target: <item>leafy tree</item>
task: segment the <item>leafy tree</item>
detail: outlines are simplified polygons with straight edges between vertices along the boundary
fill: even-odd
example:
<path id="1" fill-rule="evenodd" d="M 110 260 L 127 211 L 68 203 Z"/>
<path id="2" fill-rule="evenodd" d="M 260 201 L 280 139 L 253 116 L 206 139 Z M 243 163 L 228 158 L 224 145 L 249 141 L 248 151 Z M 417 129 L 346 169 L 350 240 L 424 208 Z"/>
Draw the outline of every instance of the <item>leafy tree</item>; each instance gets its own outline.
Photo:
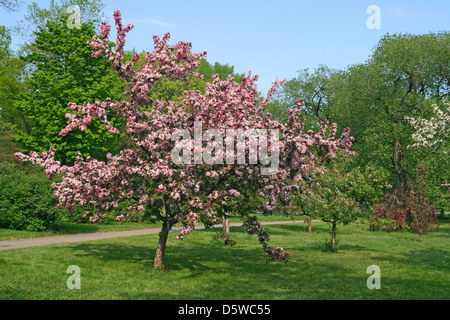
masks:
<path id="1" fill-rule="evenodd" d="M 331 232 L 330 251 L 337 252 L 337 226 L 340 224 L 346 225 L 356 220 L 360 215 L 360 211 L 359 204 L 352 195 L 352 191 L 359 191 L 353 190 L 354 174 L 344 173 L 336 167 L 329 168 L 323 167 L 322 172 L 317 175 L 315 180 L 317 184 L 312 192 L 308 194 L 308 199 L 303 201 L 304 205 L 313 217 L 321 218 L 325 222 L 330 223 L 332 227 Z"/>
<path id="2" fill-rule="evenodd" d="M 437 219 L 434 207 L 429 204 L 429 200 L 427 198 L 427 192 L 429 180 L 429 167 L 420 163 L 416 174 L 417 176 L 415 183 L 414 189 L 411 190 L 411 198 L 409 203 L 410 217 L 411 221 L 410 224 L 412 230 L 418 232 L 420 237 L 420 242 L 423 242 L 423 234 L 427 233 L 427 232 L 439 229 L 439 220 Z M 433 227 L 434 223 L 438 226 Z"/>
<path id="3" fill-rule="evenodd" d="M 115 98 L 121 95 L 122 88 L 114 81 L 111 63 L 106 60 L 99 60 L 92 56 L 93 50 L 85 44 L 95 32 L 92 23 L 83 23 L 80 29 L 69 29 L 66 25 L 67 16 L 63 15 L 59 21 L 48 20 L 45 28 L 40 28 L 36 35 L 35 45 L 39 50 L 28 55 L 22 59 L 32 67 L 32 73 L 24 80 L 30 90 L 23 93 L 16 100 L 14 106 L 14 112 L 20 114 L 22 122 L 17 128 L 16 138 L 28 151 L 33 150 L 39 151 L 47 150 L 51 146 L 57 146 L 57 159 L 63 159 L 70 162 L 74 160 L 76 151 L 80 151 L 84 156 L 90 155 L 102 158 L 114 145 L 117 139 L 95 121 L 91 127 L 83 134 L 79 132 L 73 132 L 65 136 L 58 135 L 60 128 L 65 126 L 68 122 L 64 115 L 69 111 L 68 102 L 93 102 L 97 99 Z"/>
<path id="4" fill-rule="evenodd" d="M 288 110 L 294 107 L 299 99 L 303 99 L 305 103 L 303 110 L 307 116 L 308 121 L 307 128 L 319 129 L 323 120 L 329 118 L 328 110 L 331 104 L 332 87 L 330 82 L 333 74 L 337 71 L 329 69 L 327 66 L 322 65 L 312 71 L 305 69 L 298 72 L 298 76 L 287 81 L 283 86 L 276 94 L 268 106 L 268 110 L 276 120 L 282 121 L 286 121 L 288 116 Z"/>
<path id="5" fill-rule="evenodd" d="M 444 103 L 444 108 L 440 108 L 435 104 L 433 115 L 430 119 L 415 119 L 411 117 L 406 117 L 416 131 L 413 134 L 414 144 L 407 146 L 412 148 L 423 147 L 430 149 L 435 153 L 442 156 L 440 157 L 435 157 L 428 161 L 434 160 L 433 167 L 442 169 L 442 171 L 434 170 L 438 172 L 438 176 L 432 180 L 442 182 L 431 188 L 431 196 L 434 203 L 441 208 L 442 215 L 444 213 L 444 209 L 448 202 L 442 197 L 438 197 L 435 199 L 434 195 L 436 194 L 440 195 L 439 189 L 435 190 L 438 185 L 449 186 L 450 177 L 450 173 L 447 166 L 441 164 L 448 162 L 448 156 L 450 147 L 449 143 L 450 129 L 450 103 Z"/>
<path id="6" fill-rule="evenodd" d="M 385 171 L 379 168 L 367 168 L 363 172 L 360 168 L 352 166 L 352 162 L 355 160 L 353 156 L 346 155 L 339 151 L 337 159 L 330 161 L 317 161 L 308 168 L 309 173 L 308 178 L 299 180 L 300 191 L 295 197 L 293 203 L 293 209 L 311 218 L 319 218 L 332 225 L 330 247 L 331 251 L 337 251 L 336 242 L 337 226 L 340 224 L 348 224 L 356 220 L 361 214 L 363 210 L 371 210 L 373 205 L 386 191 L 390 187 L 387 183 L 387 175 Z"/>
<path id="7" fill-rule="evenodd" d="M 13 106 L 14 99 L 23 90 L 25 90 L 25 85 L 21 80 L 23 74 L 22 71 L 24 67 L 23 61 L 14 54 L 10 48 L 11 40 L 11 34 L 10 30 L 3 26 L 0 26 L 0 106 L 0 123 L 10 123 L 14 124 L 18 123 L 17 119 L 20 118 L 20 114 L 17 113 Z"/>
<path id="8" fill-rule="evenodd" d="M 37 2 L 33 2 L 27 6 L 27 13 L 24 17 L 24 19 L 19 20 L 17 24 L 14 28 L 15 32 L 26 40 L 30 44 L 34 42 L 35 38 L 35 33 L 41 28 L 45 28 L 48 21 L 58 21 L 62 15 L 66 14 L 68 8 L 72 5 L 78 6 L 80 9 L 80 23 L 87 23 L 91 22 L 98 23 L 102 20 L 102 11 L 105 6 L 101 0 L 58 0 L 60 1 L 50 0 L 49 7 L 45 8 L 41 7 Z"/>
<path id="9" fill-rule="evenodd" d="M 405 147 L 412 142 L 412 128 L 404 121 L 405 116 L 425 115 L 431 113 L 431 103 L 448 98 L 449 92 L 449 44 L 450 38 L 447 32 L 420 35 L 402 34 L 386 35 L 380 41 L 369 60 L 365 63 L 352 66 L 346 71 L 338 74 L 333 97 L 333 105 L 330 119 L 343 125 L 351 125 L 355 138 L 355 150 L 359 155 L 359 165 L 364 166 L 375 160 L 378 164 L 391 170 L 393 183 L 396 188 L 405 189 L 414 172 L 418 159 L 416 155 Z"/>
<path id="10" fill-rule="evenodd" d="M 170 35 L 166 33 L 162 40 L 154 35 L 155 51 L 145 53 L 146 65 L 137 73 L 134 68 L 140 57 L 140 53 L 135 53 L 131 61 L 125 63 L 123 57 L 126 34 L 132 29 L 133 25 L 123 26 L 120 13 L 117 9 L 113 15 L 118 29 L 116 44 L 113 50 L 108 48 L 110 25 L 102 22 L 102 35 L 95 35 L 89 45 L 95 49 L 94 56 L 103 56 L 113 63 L 113 68 L 127 84 L 127 101 L 114 101 L 108 98 L 102 102 L 70 103 L 70 109 L 79 113 L 66 114 L 69 122 L 60 132 L 63 137 L 78 128 L 85 129 L 95 118 L 100 119 L 109 132 L 125 134 L 133 144 L 114 155 L 108 154 L 105 161 L 77 156 L 73 166 L 63 166 L 54 159 L 55 148 L 51 147 L 47 153 L 16 154 L 19 159 L 42 165 L 48 178 L 62 174 L 62 182 L 52 184 L 60 205 L 72 210 L 76 204 L 85 208 L 87 216 L 95 209 L 99 212 L 118 207 L 119 202 L 132 201 L 128 211 L 119 216 L 118 220 L 126 220 L 138 212 L 155 216 L 163 223 L 153 265 L 156 269 L 163 266 L 163 258 L 169 233 L 174 224 L 181 223 L 184 227 L 177 239 L 182 238 L 200 223 L 211 226 L 217 222 L 216 208 L 224 205 L 234 206 L 243 218 L 248 233 L 257 235 L 269 259 L 287 261 L 289 254 L 281 248 L 271 248 L 266 230 L 242 208 L 249 204 L 248 197 L 253 196 L 257 203 L 261 203 L 260 210 L 271 211 L 277 202 L 289 203 L 290 190 L 294 188 L 295 177 L 303 174 L 303 163 L 308 159 L 313 160 L 311 149 L 322 150 L 323 154 L 331 158 L 336 157 L 337 150 L 349 150 L 352 141 L 348 129 L 336 140 L 336 125 L 329 126 L 326 120 L 317 134 L 303 132 L 304 126 L 299 111 L 292 111 L 286 125 L 268 119 L 265 109 L 269 98 L 280 83 L 276 82 L 263 102 L 258 98 L 255 86 L 256 77 L 245 76 L 240 84 L 229 78 L 224 82 L 214 75 L 212 83 L 207 85 L 204 93 L 197 90 L 186 91 L 181 101 L 156 101 L 149 96 L 156 82 L 165 77 L 187 80 L 192 76 L 200 76 L 194 71 L 199 65 L 198 59 L 204 56 L 205 52 L 194 54 L 190 43 L 180 42 L 174 45 L 167 45 Z M 266 154 L 260 153 L 261 164 L 250 160 L 250 151 L 263 150 L 263 141 L 256 150 L 251 138 L 243 148 L 233 144 L 233 153 L 223 153 L 225 146 L 220 144 L 221 135 L 231 141 L 238 137 L 225 135 L 228 129 L 268 129 L 271 133 L 270 141 L 266 140 Z M 116 116 L 122 118 L 127 127 L 116 127 L 112 119 Z M 203 138 L 198 141 L 198 130 L 209 131 L 211 140 Z M 229 161 L 226 165 L 221 161 L 220 154 L 227 155 Z M 198 152 L 204 157 L 198 164 Z M 144 111 L 139 107 L 152 105 Z M 237 153 L 243 151 L 244 159 Z M 325 136 L 329 128 L 330 135 Z"/>
<path id="11" fill-rule="evenodd" d="M 19 1 L 17 0 L 0 0 L 0 7 L 1 7 L 5 8 L 8 12 L 15 11 L 17 11 L 20 5 Z"/>
<path id="12" fill-rule="evenodd" d="M 14 107 L 14 100 L 26 87 L 22 80 L 24 64 L 22 60 L 10 49 L 11 39 L 11 31 L 4 26 L 0 26 L 0 162 L 8 162 L 12 163 L 16 161 L 13 156 L 14 152 L 23 151 L 14 139 L 14 133 L 11 126 L 20 124 L 21 115 Z"/>

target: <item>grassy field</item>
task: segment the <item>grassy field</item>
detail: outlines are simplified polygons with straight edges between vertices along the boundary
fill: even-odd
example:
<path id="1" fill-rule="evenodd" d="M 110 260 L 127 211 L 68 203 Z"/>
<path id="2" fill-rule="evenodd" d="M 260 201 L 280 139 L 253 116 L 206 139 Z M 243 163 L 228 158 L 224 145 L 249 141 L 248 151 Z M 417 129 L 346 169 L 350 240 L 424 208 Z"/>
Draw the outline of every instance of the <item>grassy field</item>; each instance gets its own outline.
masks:
<path id="1" fill-rule="evenodd" d="M 339 253 L 324 252 L 324 244 L 329 236 L 329 226 L 322 222 L 313 223 L 313 231 L 310 235 L 302 224 L 271 225 L 266 227 L 271 235 L 271 245 L 280 246 L 291 252 L 291 258 L 288 264 L 269 261 L 255 237 L 247 235 L 242 227 L 231 227 L 232 234 L 237 244 L 231 247 L 212 240 L 214 232 L 210 230 L 197 230 L 182 241 L 174 240 L 176 233 L 171 234 L 164 259 L 168 267 L 164 270 L 152 270 L 152 262 L 158 239 L 157 235 L 136 236 L 79 243 L 47 246 L 0 251 L 0 299 L 190 299 L 256 299 L 260 300 L 327 299 L 428 299 L 449 299 L 450 277 L 450 222 L 448 218 L 441 222 L 441 231 L 424 235 L 424 242 L 419 242 L 419 235 L 410 232 L 399 233 L 369 232 L 367 224 L 356 224 L 339 228 Z M 71 264 L 81 267 L 81 289 L 68 290 L 66 283 L 69 275 L 66 271 Z M 369 265 L 378 265 L 381 271 L 381 289 L 368 290 L 366 283 L 369 276 L 366 272 Z"/>
<path id="2" fill-rule="evenodd" d="M 64 222 L 56 222 L 49 231 L 41 232 L 37 232 L 20 230 L 0 229 L 0 240 L 11 240 L 25 238 L 45 237 L 47 236 L 64 235 L 75 234 L 90 233 L 114 231 L 120 231 L 140 229 L 151 228 L 161 228 L 161 222 L 153 223 L 145 222 L 147 223 L 134 223 L 128 222 L 126 223 L 114 222 L 106 224 L 83 224 Z M 259 215 L 258 220 L 262 222 L 273 221 L 292 221 L 294 218 L 278 215 L 269 215 L 267 216 Z M 230 216 L 230 223 L 237 223 L 242 222 L 238 216 Z M 298 217 L 294 219 L 303 221 L 304 217 Z"/>

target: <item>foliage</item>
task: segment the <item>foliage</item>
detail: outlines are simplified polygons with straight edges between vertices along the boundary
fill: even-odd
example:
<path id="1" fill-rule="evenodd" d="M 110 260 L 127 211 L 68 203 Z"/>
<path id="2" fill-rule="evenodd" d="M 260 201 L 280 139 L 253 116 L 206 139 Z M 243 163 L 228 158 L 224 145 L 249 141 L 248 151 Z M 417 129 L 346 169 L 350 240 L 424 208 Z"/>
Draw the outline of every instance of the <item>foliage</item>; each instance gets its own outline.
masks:
<path id="1" fill-rule="evenodd" d="M 56 220 L 58 216 L 58 211 L 56 208 L 57 201 L 53 197 L 53 190 L 50 182 L 37 171 L 32 172 L 28 172 L 16 166 L 6 163 L 0 163 L 0 228 L 6 228 L 19 230 L 38 231 L 43 231 L 48 229 L 52 222 Z"/>
<path id="2" fill-rule="evenodd" d="M 429 170 L 427 166 L 420 164 L 418 167 L 414 184 L 409 184 L 407 191 L 396 190 L 381 199 L 380 203 L 376 205 L 370 220 L 370 230 L 374 231 L 383 230 L 389 232 L 401 231 L 406 230 L 411 230 L 419 233 L 420 237 L 420 241 L 422 241 L 422 235 L 428 232 L 439 230 L 439 221 L 437 218 L 434 206 L 430 205 L 427 196 Z"/>
<path id="3" fill-rule="evenodd" d="M 333 103 L 330 118 L 341 125 L 351 125 L 355 140 L 354 150 L 359 153 L 358 162 L 361 167 L 374 162 L 381 166 L 389 169 L 391 174 L 391 182 L 394 188 L 406 188 L 407 182 L 413 175 L 419 159 L 424 159 L 424 155 L 420 155 L 405 146 L 413 143 L 411 126 L 405 121 L 405 117 L 425 116 L 431 112 L 433 103 L 448 99 L 448 72 L 449 64 L 448 47 L 450 38 L 448 31 L 421 35 L 401 34 L 386 35 L 382 37 L 367 63 L 350 66 L 345 72 L 337 74 L 333 89 Z M 435 156 L 429 153 L 425 157 L 429 158 Z M 441 170 L 436 167 L 431 170 Z M 431 173 L 433 177 L 438 175 Z"/>
<path id="4" fill-rule="evenodd" d="M 16 96 L 23 90 L 25 90 L 25 85 L 21 80 L 24 66 L 24 62 L 15 55 L 10 48 L 11 40 L 11 31 L 3 26 L 0 26 L 0 106 L 0 123 L 17 123 L 17 120 L 20 116 L 13 107 L 13 103 Z"/>
<path id="5" fill-rule="evenodd" d="M 416 176 L 415 187 L 411 191 L 409 206 L 410 215 L 411 223 L 410 221 L 411 230 L 419 233 L 420 237 L 420 241 L 422 241 L 422 235 L 430 231 L 439 231 L 439 221 L 437 218 L 434 206 L 430 205 L 427 196 L 427 192 L 429 180 L 429 169 L 427 165 L 419 164 Z"/>
<path id="6" fill-rule="evenodd" d="M 69 163 L 74 161 L 76 151 L 80 151 L 85 156 L 89 155 L 103 158 L 107 151 L 112 151 L 117 138 L 110 134 L 96 121 L 84 133 L 74 132 L 64 136 L 58 135 L 60 128 L 68 124 L 65 115 L 69 110 L 68 102 L 92 102 L 97 99 L 113 98 L 120 95 L 121 88 L 115 85 L 110 68 L 110 62 L 92 57 L 92 49 L 86 46 L 86 41 L 90 39 L 94 32 L 93 25 L 89 23 L 83 23 L 80 29 L 68 29 L 65 24 L 67 17 L 63 15 L 59 21 L 47 21 L 46 28 L 40 28 L 36 35 L 35 45 L 39 50 L 28 55 L 22 59 L 34 67 L 30 76 L 24 80 L 31 90 L 21 93 L 15 101 L 15 112 L 20 114 L 21 123 L 16 125 L 16 138 L 24 147 L 26 151 L 36 150 L 40 152 L 48 149 L 52 145 L 58 147 L 56 157 Z"/>
<path id="7" fill-rule="evenodd" d="M 384 169 L 373 166 L 369 166 L 362 170 L 358 167 L 354 167 L 352 164 L 356 158 L 344 154 L 340 154 L 337 158 L 330 163 L 324 162 L 318 162 L 310 168 L 311 172 L 310 176 L 313 181 L 303 180 L 298 181 L 302 191 L 296 195 L 293 202 L 294 206 L 285 210 L 289 213 L 298 210 L 301 214 L 306 215 L 308 219 L 315 218 L 319 218 L 332 224 L 332 241 L 326 243 L 326 250 L 337 251 L 337 241 L 336 237 L 337 225 L 341 224 L 345 225 L 355 221 L 364 211 L 371 211 L 372 207 L 378 200 L 390 187 L 388 183 L 388 174 Z"/>
<path id="8" fill-rule="evenodd" d="M 10 127 L 11 126 L 4 125 L 0 123 L 0 163 L 17 163 L 17 159 L 13 156 L 15 152 L 21 151 L 20 147 L 15 141 L 13 137 L 14 134 Z"/>
<path id="9" fill-rule="evenodd" d="M 332 92 L 332 87 L 330 82 L 335 72 L 326 66 L 322 65 L 312 71 L 308 69 L 300 70 L 298 76 L 287 81 L 279 91 L 275 95 L 268 105 L 268 110 L 274 119 L 283 122 L 288 119 L 288 110 L 294 108 L 298 99 L 303 99 L 305 103 L 303 110 L 307 116 L 307 127 L 315 130 L 320 128 L 322 121 L 329 118 L 329 109 L 332 104 L 331 99 Z"/>
<path id="10" fill-rule="evenodd" d="M 108 46 L 111 26 L 103 22 L 101 26 L 102 35 L 95 35 L 89 44 L 94 49 L 93 56 L 98 57 L 102 56 L 112 63 L 112 68 L 127 84 L 127 101 L 114 101 L 108 97 L 102 102 L 70 103 L 70 110 L 78 112 L 67 114 L 68 124 L 59 133 L 63 137 L 77 129 L 86 130 L 93 120 L 99 119 L 110 133 L 128 135 L 131 146 L 123 149 L 115 155 L 107 153 L 106 162 L 77 154 L 73 166 L 66 166 L 54 159 L 56 149 L 52 146 L 48 152 L 24 154 L 16 154 L 19 159 L 44 166 L 44 172 L 50 180 L 55 174 L 63 174 L 62 182 L 53 184 L 60 207 L 64 206 L 71 210 L 77 205 L 84 207 L 88 216 L 94 208 L 98 213 L 118 207 L 119 202 L 134 201 L 123 216 L 125 220 L 140 212 L 149 211 L 163 223 L 153 266 L 161 266 L 169 231 L 175 223 L 181 223 L 184 228 L 179 234 L 179 238 L 192 231 L 199 222 L 212 227 L 218 220 L 214 209 L 229 201 L 239 214 L 244 215 L 240 208 L 240 198 L 246 204 L 251 195 L 261 204 L 260 209 L 270 213 L 278 201 L 288 203 L 290 193 L 296 186 L 291 182 L 304 172 L 304 164 L 307 159 L 314 159 L 312 148 L 321 150 L 325 157 L 335 158 L 338 149 L 351 153 L 350 149 L 352 141 L 347 127 L 340 138 L 336 139 L 337 126 L 324 120 L 320 131 L 315 134 L 311 131 L 304 133 L 304 122 L 300 116 L 300 110 L 293 110 L 286 125 L 270 120 L 265 110 L 267 103 L 274 91 L 282 82 L 276 81 L 264 100 L 259 100 L 255 86 L 256 76 L 247 75 L 239 84 L 231 77 L 221 81 L 218 75 L 213 75 L 213 83 L 207 83 L 204 93 L 197 90 L 185 91 L 181 101 L 154 100 L 150 95 L 155 84 L 162 78 L 180 79 L 188 81 L 190 77 L 198 77 L 199 59 L 207 53 L 191 53 L 192 44 L 187 41 L 168 46 L 169 34 L 165 34 L 162 40 L 154 35 L 155 51 L 145 53 L 146 64 L 137 72 L 134 68 L 140 58 L 139 52 L 134 54 L 131 61 L 125 63 L 123 56 L 126 35 L 134 25 L 123 26 L 120 12 L 116 9 L 114 16 L 117 29 L 116 45 L 112 51 Z M 272 138 L 267 143 L 267 152 L 261 164 L 249 161 L 250 151 L 243 164 L 236 162 L 237 153 L 235 148 L 231 163 L 224 164 L 219 157 L 225 149 L 218 138 L 226 136 L 227 130 L 268 129 Z M 282 251 L 266 246 L 267 240 L 262 245 L 270 258 L 283 260 L 288 257 Z M 213 144 L 204 138 L 198 143 L 196 132 L 210 129 L 215 130 Z M 183 151 L 183 161 L 177 163 L 175 150 Z M 116 126 L 113 120 L 118 117 L 125 123 L 126 127 Z M 181 141 L 172 138 L 175 132 L 183 137 Z M 256 147 L 249 141 L 244 150 Z M 198 151 L 205 157 L 198 164 Z M 266 162 L 269 152 L 274 162 Z M 204 156 L 208 149 L 213 160 Z"/>
<path id="11" fill-rule="evenodd" d="M 360 216 L 361 212 L 360 205 L 357 200 L 364 198 L 367 192 L 371 192 L 370 188 L 361 172 L 353 170 L 348 171 L 348 164 L 345 160 L 349 161 L 344 156 L 328 167 L 323 164 L 311 167 L 311 175 L 313 182 L 303 181 L 301 184 L 302 191 L 296 198 L 294 203 L 298 205 L 304 213 L 314 218 L 319 218 L 332 225 L 330 247 L 331 251 L 336 252 L 337 248 L 336 234 L 338 224 L 346 225 L 354 221 Z"/>
<path id="12" fill-rule="evenodd" d="M 405 189 L 408 181 L 414 177 L 417 164 L 421 159 L 427 159 L 430 163 L 430 176 L 433 193 L 428 193 L 433 204 L 443 209 L 449 206 L 443 203 L 449 198 L 443 191 L 435 187 L 442 184 L 442 178 L 450 175 L 449 167 L 444 165 L 431 165 L 433 163 L 441 163 L 441 155 L 431 150 L 406 148 L 415 142 L 413 138 L 414 129 L 404 118 L 425 119 L 436 118 L 433 114 L 433 104 L 440 105 L 449 98 L 449 31 L 421 35 L 405 34 L 387 34 L 382 37 L 366 62 L 352 65 L 344 70 L 333 70 L 326 66 L 320 66 L 312 71 L 302 70 L 296 78 L 290 79 L 274 98 L 268 107 L 275 119 L 285 119 L 289 109 L 294 107 L 296 99 L 303 98 L 306 103 L 306 108 L 309 118 L 307 126 L 313 128 L 324 118 L 339 124 L 340 128 L 351 127 L 355 139 L 353 149 L 359 155 L 353 165 L 364 171 L 367 166 L 386 169 L 389 174 L 389 183 L 396 189 Z M 443 126 L 439 126 L 440 130 L 445 130 Z"/>
<path id="13" fill-rule="evenodd" d="M 6 9 L 6 11 L 11 12 L 19 10 L 20 4 L 18 0 L 0 0 L 0 7 L 2 7 Z"/>
<path id="14" fill-rule="evenodd" d="M 448 154 L 450 132 L 450 103 L 446 102 L 444 105 L 444 111 L 440 109 L 437 105 L 433 105 L 434 115 L 429 119 L 415 119 L 411 117 L 406 117 L 416 131 L 413 136 L 415 143 L 410 146 L 413 147 L 429 147 L 435 149 L 441 147 L 446 150 L 442 153 Z M 444 183 L 441 185 L 450 187 L 450 183 Z"/>
<path id="15" fill-rule="evenodd" d="M 26 39 L 28 43 L 25 47 L 29 47 L 25 50 L 33 50 L 33 43 L 35 40 L 35 32 L 39 30 L 39 28 L 46 28 L 47 22 L 50 21 L 58 21 L 61 16 L 67 13 L 67 9 L 72 5 L 77 5 L 80 9 L 80 22 L 83 23 L 100 22 L 102 11 L 105 5 L 101 0 L 50 0 L 47 8 L 40 7 L 38 2 L 33 2 L 27 5 L 27 13 L 24 17 L 24 20 L 20 20 L 14 28 L 14 31 L 20 36 Z"/>

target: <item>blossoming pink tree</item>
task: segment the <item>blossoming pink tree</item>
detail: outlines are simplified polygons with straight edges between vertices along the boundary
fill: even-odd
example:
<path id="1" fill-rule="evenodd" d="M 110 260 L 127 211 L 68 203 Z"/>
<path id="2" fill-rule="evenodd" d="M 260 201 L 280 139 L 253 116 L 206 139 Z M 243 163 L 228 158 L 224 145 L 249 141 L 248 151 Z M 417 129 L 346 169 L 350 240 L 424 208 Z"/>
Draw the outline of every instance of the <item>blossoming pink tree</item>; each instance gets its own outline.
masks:
<path id="1" fill-rule="evenodd" d="M 179 102 L 152 100 L 149 95 L 155 83 L 164 77 L 179 79 L 201 76 L 194 71 L 206 52 L 191 54 L 191 43 L 183 42 L 168 46 L 169 34 L 165 34 L 162 40 L 154 35 L 154 51 L 145 53 L 146 64 L 137 72 L 134 68 L 141 55 L 136 52 L 131 61 L 125 63 L 123 57 L 126 34 L 134 25 L 123 26 L 120 12 L 116 9 L 114 16 L 117 32 L 116 47 L 110 51 L 106 45 L 109 41 L 110 25 L 102 22 L 100 35 L 95 35 L 88 44 L 96 51 L 92 55 L 112 60 L 112 67 L 127 84 L 128 101 L 98 101 L 81 105 L 69 104 L 73 113 L 67 114 L 68 124 L 59 134 L 64 135 L 75 129 L 85 130 L 94 118 L 98 118 L 111 133 L 127 136 L 132 146 L 115 155 L 108 154 L 105 162 L 88 157 L 84 159 L 79 154 L 72 166 L 64 166 L 53 159 L 55 148 L 39 155 L 33 151 L 30 155 L 16 154 L 19 159 L 41 165 L 49 179 L 62 174 L 62 182 L 52 184 L 60 207 L 64 206 L 70 210 L 77 206 L 85 207 L 85 215 L 97 220 L 98 214 L 93 216 L 92 212 L 101 213 L 118 206 L 121 201 L 133 202 L 116 220 L 125 222 L 138 212 L 149 213 L 163 221 L 153 267 L 163 266 L 163 258 L 169 233 L 174 224 L 179 223 L 185 228 L 175 237 L 181 240 L 201 222 L 210 228 L 229 212 L 235 212 L 241 215 L 248 233 L 257 235 L 270 259 L 288 262 L 289 252 L 269 246 L 269 235 L 254 216 L 248 214 L 250 210 L 270 212 L 277 203 L 290 204 L 290 194 L 298 191 L 293 181 L 307 174 L 307 164 L 315 159 L 312 148 L 319 149 L 330 158 L 335 157 L 337 148 L 349 152 L 353 140 L 346 128 L 339 139 L 335 138 L 337 127 L 325 121 L 319 133 L 304 132 L 304 119 L 300 115 L 302 100 L 298 104 L 299 109 L 291 110 L 287 124 L 272 121 L 265 109 L 268 100 L 282 81 L 276 81 L 265 100 L 259 100 L 255 86 L 256 76 L 247 75 L 239 85 L 230 77 L 223 82 L 216 76 L 203 93 L 199 91 L 185 91 Z M 114 127 L 111 122 L 112 117 L 119 117 L 125 124 L 124 128 Z M 241 132 L 256 133 L 239 140 Z M 267 132 L 271 139 L 265 139 L 262 134 Z M 204 133 L 199 140 L 197 132 Z M 259 155 L 259 163 L 254 159 Z"/>

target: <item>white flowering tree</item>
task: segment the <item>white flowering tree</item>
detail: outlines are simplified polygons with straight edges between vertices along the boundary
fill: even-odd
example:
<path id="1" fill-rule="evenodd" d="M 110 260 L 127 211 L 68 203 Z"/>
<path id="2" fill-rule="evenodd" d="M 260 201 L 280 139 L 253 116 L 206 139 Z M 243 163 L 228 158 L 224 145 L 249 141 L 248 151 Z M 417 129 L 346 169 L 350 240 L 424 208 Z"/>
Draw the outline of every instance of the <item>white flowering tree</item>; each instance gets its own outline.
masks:
<path id="1" fill-rule="evenodd" d="M 443 110 L 436 105 L 433 106 L 434 114 L 430 119 L 424 119 L 422 118 L 416 119 L 409 117 L 406 118 L 416 130 L 412 137 L 416 142 L 408 147 L 425 147 L 436 148 L 441 147 L 448 148 L 448 145 L 450 133 L 450 103 L 445 101 Z M 450 188 L 450 183 L 446 183 L 442 185 Z M 450 150 L 444 151 L 447 156 L 450 154 Z"/>

